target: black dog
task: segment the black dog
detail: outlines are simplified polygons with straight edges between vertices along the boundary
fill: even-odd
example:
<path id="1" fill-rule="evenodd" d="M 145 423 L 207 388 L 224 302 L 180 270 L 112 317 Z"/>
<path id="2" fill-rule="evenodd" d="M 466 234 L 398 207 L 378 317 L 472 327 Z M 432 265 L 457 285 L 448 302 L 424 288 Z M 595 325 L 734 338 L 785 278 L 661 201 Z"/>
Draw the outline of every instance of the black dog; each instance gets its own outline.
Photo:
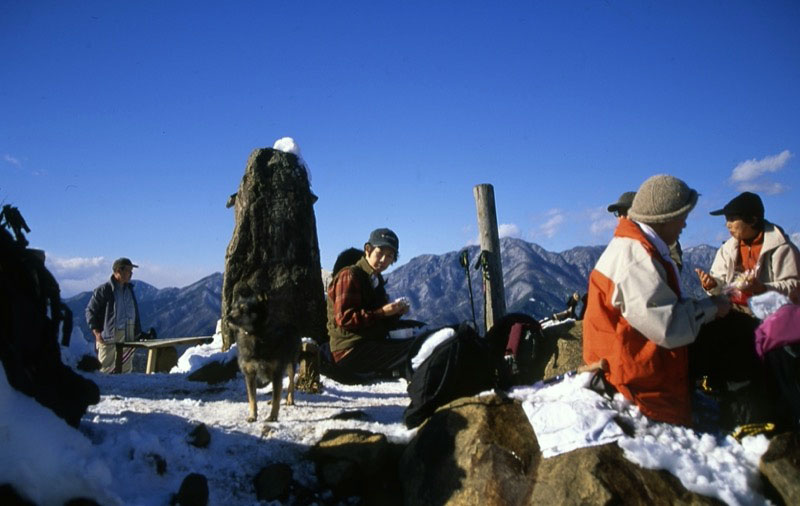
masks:
<path id="1" fill-rule="evenodd" d="M 298 330 L 291 324 L 271 322 L 267 314 L 267 304 L 259 298 L 246 298 L 233 305 L 228 318 L 228 324 L 234 332 L 238 350 L 238 361 L 240 369 L 244 375 L 249 405 L 248 423 L 257 420 L 256 377 L 265 382 L 271 382 L 273 386 L 271 411 L 268 421 L 277 421 L 279 410 L 284 371 L 288 372 L 289 382 L 286 405 L 294 405 L 294 382 L 301 341 Z"/>

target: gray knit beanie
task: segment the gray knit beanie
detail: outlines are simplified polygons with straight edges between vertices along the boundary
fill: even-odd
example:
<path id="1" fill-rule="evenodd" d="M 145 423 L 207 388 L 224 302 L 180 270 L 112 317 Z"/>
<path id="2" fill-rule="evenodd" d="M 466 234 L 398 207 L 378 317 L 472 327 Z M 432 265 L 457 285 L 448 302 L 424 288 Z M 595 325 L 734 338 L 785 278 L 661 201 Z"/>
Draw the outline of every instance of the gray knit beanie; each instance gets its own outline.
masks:
<path id="1" fill-rule="evenodd" d="M 669 175 L 661 174 L 649 177 L 639 188 L 628 213 L 628 218 L 645 223 L 665 223 L 670 221 L 690 212 L 696 204 L 698 199 L 698 194 L 695 190 L 688 187 L 684 181 Z"/>

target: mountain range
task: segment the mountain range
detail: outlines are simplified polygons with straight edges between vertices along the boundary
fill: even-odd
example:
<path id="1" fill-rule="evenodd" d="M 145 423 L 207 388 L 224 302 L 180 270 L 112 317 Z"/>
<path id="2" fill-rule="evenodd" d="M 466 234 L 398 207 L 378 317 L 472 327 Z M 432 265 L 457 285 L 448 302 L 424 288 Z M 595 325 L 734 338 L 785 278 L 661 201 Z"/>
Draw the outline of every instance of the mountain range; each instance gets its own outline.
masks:
<path id="1" fill-rule="evenodd" d="M 535 244 L 516 238 L 504 238 L 500 240 L 505 293 L 508 312 L 522 312 L 541 319 L 565 309 L 567 301 L 575 291 L 582 295 L 587 291 L 589 274 L 604 250 L 605 246 L 580 246 L 558 253 L 550 252 Z M 433 326 L 446 325 L 472 319 L 469 289 L 465 269 L 460 265 L 460 252 L 418 256 L 386 275 L 389 297 L 407 296 L 412 308 L 406 317 L 426 322 Z M 683 256 L 684 265 L 681 275 L 682 292 L 685 296 L 700 297 L 705 295 L 693 270 L 698 266 L 708 271 L 717 250 L 707 244 L 685 249 Z M 470 262 L 470 275 L 476 318 L 480 328 L 483 318 L 483 285 L 481 269 L 474 268 L 481 249 L 477 245 L 466 248 Z"/>
<path id="2" fill-rule="evenodd" d="M 154 327 L 159 338 L 206 336 L 213 335 L 221 312 L 222 273 L 214 273 L 192 284 L 182 288 L 169 288 L 159 289 L 141 280 L 133 280 L 134 288 L 139 307 L 141 323 L 144 331 Z M 85 338 L 92 335 L 85 320 L 85 310 L 93 292 L 83 292 L 64 301 L 73 313 L 74 326 L 80 329 Z"/>
<path id="3" fill-rule="evenodd" d="M 523 312 L 542 319 L 564 309 L 568 298 L 575 292 L 585 294 L 589 275 L 605 246 L 580 246 L 558 253 L 550 252 L 535 244 L 516 238 L 502 238 L 501 243 L 501 257 L 508 312 Z M 420 255 L 385 275 L 390 298 L 407 297 L 412 308 L 405 317 L 426 322 L 433 327 L 473 319 L 466 273 L 460 262 L 461 251 L 435 255 Z M 154 328 L 160 338 L 212 335 L 220 318 L 222 273 L 214 273 L 186 287 L 158 289 L 141 280 L 134 281 L 143 329 Z M 704 295 L 694 272 L 694 267 L 710 268 L 716 249 L 710 246 L 702 245 L 684 250 L 684 264 L 681 278 L 683 295 L 696 297 Z M 482 326 L 483 312 L 483 285 L 481 268 L 474 268 L 480 252 L 478 245 L 466 248 L 469 260 L 469 274 L 477 323 Z M 64 301 L 73 312 L 75 325 L 85 337 L 91 335 L 83 316 L 92 292 L 84 292 Z"/>

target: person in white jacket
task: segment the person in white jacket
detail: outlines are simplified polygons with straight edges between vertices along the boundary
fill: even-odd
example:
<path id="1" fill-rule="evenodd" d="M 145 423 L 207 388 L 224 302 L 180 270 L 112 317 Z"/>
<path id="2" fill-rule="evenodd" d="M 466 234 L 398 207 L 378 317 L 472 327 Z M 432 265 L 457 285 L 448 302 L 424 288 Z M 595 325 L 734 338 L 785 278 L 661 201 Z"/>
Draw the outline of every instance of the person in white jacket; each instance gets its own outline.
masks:
<path id="1" fill-rule="evenodd" d="M 707 326 L 699 336 L 692 351 L 693 374 L 708 376 L 719 386 L 729 382 L 754 381 L 764 375 L 763 367 L 755 356 L 754 333 L 760 322 L 750 311 L 748 305 L 749 298 L 770 290 L 784 294 L 797 302 L 800 294 L 800 253 L 780 227 L 764 219 L 764 207 L 760 197 L 752 192 L 743 192 L 711 215 L 724 215 L 731 237 L 718 250 L 709 272 L 695 269 L 702 286 L 710 295 L 726 294 L 730 297 L 733 310 L 726 317 Z"/>
<path id="2" fill-rule="evenodd" d="M 726 291 L 732 294 L 732 300 L 742 311 L 747 312 L 746 308 L 749 297 L 770 290 L 784 294 L 796 303 L 800 302 L 800 253 L 780 227 L 764 219 L 764 206 L 759 196 L 750 192 L 743 192 L 726 204 L 723 208 L 709 213 L 713 215 L 724 215 L 727 227 L 732 237 L 719 248 L 709 273 L 695 269 L 703 287 L 709 294 L 719 294 Z"/>

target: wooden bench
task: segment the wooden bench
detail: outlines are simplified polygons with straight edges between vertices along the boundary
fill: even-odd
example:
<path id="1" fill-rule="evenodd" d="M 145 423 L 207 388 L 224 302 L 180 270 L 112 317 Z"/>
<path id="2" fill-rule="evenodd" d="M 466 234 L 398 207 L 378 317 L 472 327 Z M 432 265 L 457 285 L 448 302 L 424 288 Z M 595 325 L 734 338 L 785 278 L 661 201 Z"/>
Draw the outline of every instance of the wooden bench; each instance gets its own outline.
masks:
<path id="1" fill-rule="evenodd" d="M 122 361 L 123 349 L 127 347 L 132 348 L 144 348 L 148 350 L 146 374 L 151 374 L 155 372 L 159 351 L 165 348 L 186 345 L 208 344 L 213 341 L 213 336 L 205 336 L 201 337 L 191 337 L 159 339 L 125 342 L 116 343 L 116 348 L 115 373 L 120 373 L 122 369 Z"/>

